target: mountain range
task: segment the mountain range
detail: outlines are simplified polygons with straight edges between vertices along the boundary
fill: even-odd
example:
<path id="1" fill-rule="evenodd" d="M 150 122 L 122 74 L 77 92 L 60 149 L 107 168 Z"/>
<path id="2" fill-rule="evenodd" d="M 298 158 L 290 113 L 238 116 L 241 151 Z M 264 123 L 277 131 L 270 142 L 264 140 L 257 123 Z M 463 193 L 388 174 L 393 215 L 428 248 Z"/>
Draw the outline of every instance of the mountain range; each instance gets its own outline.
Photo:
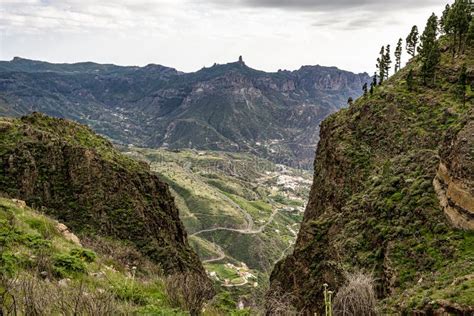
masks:
<path id="1" fill-rule="evenodd" d="M 83 123 L 117 143 L 156 148 L 163 147 L 172 149 L 187 148 L 218 150 L 237 152 L 249 152 L 279 163 L 310 169 L 318 138 L 320 122 L 330 114 L 345 106 L 349 97 L 356 98 L 362 94 L 362 85 L 371 80 L 366 73 L 356 74 L 332 67 L 304 66 L 295 71 L 282 71 L 268 73 L 250 68 L 240 59 L 236 62 L 204 68 L 194 73 L 184 73 L 172 68 L 151 64 L 144 67 L 125 67 L 92 63 L 56 64 L 17 58 L 0 62 L 0 116 L 18 116 L 37 111 L 56 117 L 68 118 Z"/>

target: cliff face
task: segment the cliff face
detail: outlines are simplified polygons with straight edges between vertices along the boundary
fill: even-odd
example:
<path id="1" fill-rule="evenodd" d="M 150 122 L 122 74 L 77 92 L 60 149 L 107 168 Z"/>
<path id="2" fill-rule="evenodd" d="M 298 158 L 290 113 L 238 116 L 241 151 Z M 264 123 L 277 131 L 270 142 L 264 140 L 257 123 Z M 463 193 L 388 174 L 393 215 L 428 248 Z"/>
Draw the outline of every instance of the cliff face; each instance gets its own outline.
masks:
<path id="1" fill-rule="evenodd" d="M 474 157 L 473 144 L 473 99 L 470 93 L 464 106 L 456 94 L 456 83 L 462 63 L 468 65 L 469 82 L 473 83 L 474 53 L 471 47 L 465 55 L 453 59 L 444 53 L 435 87 L 421 87 L 419 74 L 420 64 L 416 58 L 377 90 L 373 96 L 360 98 L 354 105 L 331 116 L 323 122 L 314 167 L 314 180 L 303 222 L 293 254 L 277 264 L 271 275 L 271 297 L 289 297 L 294 306 L 305 315 L 323 311 L 323 284 L 328 283 L 330 289 L 336 290 L 345 282 L 344 273 L 361 270 L 375 277 L 377 294 L 384 312 L 407 312 L 419 309 L 434 310 L 438 308 L 456 313 L 472 312 L 474 300 L 470 291 L 472 287 L 474 236 L 472 230 Z M 405 79 L 410 68 L 414 71 L 417 85 L 412 92 L 407 89 Z"/>
<path id="2" fill-rule="evenodd" d="M 218 65 L 192 73 L 181 73 L 171 68 L 155 65 L 143 67 L 123 67 L 90 63 L 70 64 L 50 64 L 16 58 L 10 62 L 0 62 L 0 115 L 16 116 L 38 111 L 52 116 L 69 118 L 88 125 L 98 132 L 118 142 L 150 147 L 191 148 L 251 152 L 278 162 L 306 167 L 311 167 L 318 136 L 318 126 L 322 119 L 346 105 L 347 98 L 360 96 L 362 85 L 371 79 L 367 74 L 355 74 L 332 67 L 306 66 L 296 71 L 282 71 L 270 73 L 255 70 L 240 62 Z"/>
<path id="3" fill-rule="evenodd" d="M 441 161 L 435 178 L 433 183 L 445 213 L 453 225 L 459 228 L 469 230 L 474 230 L 474 127 L 474 112 L 462 123 L 463 127 L 458 131 L 454 131 L 449 134 L 441 151 Z"/>
<path id="4" fill-rule="evenodd" d="M 53 119 L 41 114 L 35 114 L 19 119 L 0 118 L 0 191 L 4 195 L 25 200 L 29 205 L 39 209 L 65 223 L 75 232 L 87 235 L 98 235 L 114 238 L 133 244 L 141 252 L 160 265 L 166 273 L 193 271 L 204 276 L 204 271 L 197 256 L 188 245 L 186 235 L 173 199 L 166 184 L 149 172 L 148 167 L 123 156 L 114 149 L 110 143 L 101 137 L 95 135 L 87 128 L 78 124 L 60 119 Z"/>

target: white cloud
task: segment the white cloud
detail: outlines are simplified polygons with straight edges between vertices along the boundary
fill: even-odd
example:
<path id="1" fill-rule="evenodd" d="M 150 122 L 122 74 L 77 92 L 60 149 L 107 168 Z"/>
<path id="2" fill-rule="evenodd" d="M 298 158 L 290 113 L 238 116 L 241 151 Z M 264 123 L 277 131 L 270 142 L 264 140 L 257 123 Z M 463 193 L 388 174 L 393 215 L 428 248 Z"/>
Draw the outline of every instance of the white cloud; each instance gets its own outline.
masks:
<path id="1" fill-rule="evenodd" d="M 188 71 L 211 65 L 215 62 L 222 63 L 234 60 L 242 54 L 249 65 L 265 70 L 294 69 L 303 64 L 315 64 L 334 65 L 354 71 L 372 71 L 374 58 L 382 44 L 395 43 L 399 36 L 404 38 L 413 24 L 424 26 L 425 20 L 433 10 L 442 11 L 444 1 L 437 0 L 407 1 L 344 0 L 334 1 L 305 0 L 98 0 L 0 0 L 0 59 L 10 59 L 15 56 L 59 62 L 91 61 L 139 65 L 158 63 Z"/>

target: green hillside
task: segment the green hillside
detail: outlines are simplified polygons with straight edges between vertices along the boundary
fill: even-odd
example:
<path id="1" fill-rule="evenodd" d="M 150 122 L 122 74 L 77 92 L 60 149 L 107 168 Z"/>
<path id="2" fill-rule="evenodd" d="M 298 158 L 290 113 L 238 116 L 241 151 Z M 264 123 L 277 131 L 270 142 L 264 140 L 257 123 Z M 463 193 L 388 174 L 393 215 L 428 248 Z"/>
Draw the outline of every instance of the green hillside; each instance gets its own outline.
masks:
<path id="1" fill-rule="evenodd" d="M 316 156 L 314 182 L 294 253 L 276 266 L 271 277 L 273 295 L 277 293 L 291 295 L 294 306 L 308 314 L 324 309 L 322 284 L 326 283 L 336 292 L 346 284 L 347 273 L 361 271 L 373 277 L 381 314 L 444 313 L 471 315 L 474 308 L 474 234 L 472 230 L 473 199 L 474 123 L 474 48 L 472 44 L 454 52 L 449 36 L 439 39 L 440 63 L 436 66 L 432 83 L 424 77 L 424 60 L 421 55 L 413 58 L 407 66 L 375 89 L 374 93 L 360 98 L 352 105 L 325 120 L 321 127 L 321 139 Z"/>
<path id="2" fill-rule="evenodd" d="M 23 201 L 0 198 L 0 313 L 7 315 L 68 315 L 77 314 L 82 315 L 143 314 L 172 315 L 187 315 L 183 310 L 173 308 L 173 303 L 167 295 L 166 282 L 158 266 L 125 243 L 115 242 L 101 238 L 80 240 L 62 224 L 26 206 Z M 87 247 L 102 248 L 102 252 L 96 252 Z"/>

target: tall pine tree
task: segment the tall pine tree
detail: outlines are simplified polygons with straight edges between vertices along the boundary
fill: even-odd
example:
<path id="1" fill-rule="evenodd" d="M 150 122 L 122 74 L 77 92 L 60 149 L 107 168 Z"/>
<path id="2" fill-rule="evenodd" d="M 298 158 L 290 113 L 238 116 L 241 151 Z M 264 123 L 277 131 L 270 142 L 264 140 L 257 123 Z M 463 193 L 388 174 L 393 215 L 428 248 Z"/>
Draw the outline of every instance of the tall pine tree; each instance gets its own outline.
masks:
<path id="1" fill-rule="evenodd" d="M 467 37 L 467 41 L 468 45 L 474 46 L 474 18 L 471 18 L 470 26 L 469 27 Z"/>
<path id="2" fill-rule="evenodd" d="M 379 83 L 380 86 L 383 82 L 385 78 L 385 72 L 386 68 L 385 63 L 385 48 L 386 47 L 382 46 L 380 52 L 380 56 L 381 57 L 377 58 L 377 62 L 376 67 L 378 71 Z"/>
<path id="3" fill-rule="evenodd" d="M 439 45 L 437 39 L 438 21 L 437 16 L 433 13 L 428 20 L 424 31 L 421 37 L 421 41 L 419 49 L 418 48 L 421 59 L 422 63 L 421 71 L 422 75 L 424 84 L 434 83 L 435 79 L 435 71 L 440 59 L 440 54 Z"/>
<path id="4" fill-rule="evenodd" d="M 418 42 L 419 38 L 419 34 L 418 29 L 416 25 L 415 24 L 412 28 L 410 33 L 406 39 L 406 47 L 407 53 L 413 57 L 415 56 Z"/>
<path id="5" fill-rule="evenodd" d="M 456 0 L 453 5 L 449 11 L 447 18 L 447 22 L 448 26 L 452 29 L 452 34 L 454 41 L 454 50 L 458 52 L 463 52 L 466 43 L 466 39 L 468 32 L 469 28 L 469 24 L 472 18 L 471 13 L 471 5 L 469 0 Z"/>
<path id="6" fill-rule="evenodd" d="M 395 73 L 399 71 L 401 68 L 401 62 L 402 48 L 403 40 L 400 38 L 397 44 L 397 45 L 394 55 L 395 53 Z"/>
<path id="7" fill-rule="evenodd" d="M 445 9 L 443 12 L 439 22 L 439 29 L 441 34 L 451 34 L 450 24 L 448 19 L 450 10 L 451 8 L 449 4 L 446 4 Z"/>
<path id="8" fill-rule="evenodd" d="M 390 45 L 387 45 L 385 51 L 385 53 L 383 57 L 384 61 L 384 65 L 385 69 L 384 72 L 386 80 L 387 79 L 389 78 L 389 72 L 391 68 L 391 63 L 392 63 L 391 59 L 390 50 Z"/>
<path id="9" fill-rule="evenodd" d="M 452 44 L 451 45 L 452 52 L 454 56 L 456 52 L 464 52 L 466 42 L 469 29 L 470 22 L 472 18 L 471 7 L 472 5 L 469 0 L 456 0 L 452 7 L 448 11 L 445 21 L 443 21 L 444 28 L 450 36 Z"/>

